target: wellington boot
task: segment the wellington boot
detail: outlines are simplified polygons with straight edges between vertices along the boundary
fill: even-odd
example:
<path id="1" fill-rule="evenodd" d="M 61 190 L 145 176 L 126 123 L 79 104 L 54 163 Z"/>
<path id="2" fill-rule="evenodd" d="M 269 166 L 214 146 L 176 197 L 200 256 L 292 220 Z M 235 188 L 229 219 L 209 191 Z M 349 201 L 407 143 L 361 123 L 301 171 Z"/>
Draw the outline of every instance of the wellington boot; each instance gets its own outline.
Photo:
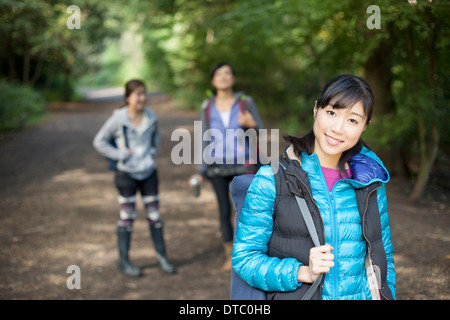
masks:
<path id="1" fill-rule="evenodd" d="M 119 253 L 119 270 L 128 276 L 133 277 L 141 276 L 142 274 L 141 270 L 131 265 L 129 260 L 128 253 L 130 246 L 131 230 L 133 229 L 129 226 L 122 226 L 118 225 L 117 228 L 118 241 Z"/>
<path id="2" fill-rule="evenodd" d="M 172 274 L 176 273 L 176 269 L 168 260 L 166 256 L 165 245 L 163 235 L 163 231 L 162 224 L 163 223 L 159 222 L 155 224 L 149 223 L 150 229 L 151 237 L 153 241 L 156 253 L 156 256 L 158 263 L 163 271 L 168 274 Z"/>

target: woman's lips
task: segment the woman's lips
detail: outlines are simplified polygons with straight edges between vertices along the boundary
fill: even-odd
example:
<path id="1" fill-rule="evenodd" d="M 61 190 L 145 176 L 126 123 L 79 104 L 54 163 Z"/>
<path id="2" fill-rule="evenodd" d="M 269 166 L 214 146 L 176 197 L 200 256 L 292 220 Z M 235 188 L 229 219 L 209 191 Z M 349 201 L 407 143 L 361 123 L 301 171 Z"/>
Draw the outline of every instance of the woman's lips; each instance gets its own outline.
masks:
<path id="1" fill-rule="evenodd" d="M 327 135 L 328 134 L 325 134 L 327 142 L 331 145 L 334 146 L 336 146 L 343 142 L 342 140 L 336 139 L 332 137 Z"/>

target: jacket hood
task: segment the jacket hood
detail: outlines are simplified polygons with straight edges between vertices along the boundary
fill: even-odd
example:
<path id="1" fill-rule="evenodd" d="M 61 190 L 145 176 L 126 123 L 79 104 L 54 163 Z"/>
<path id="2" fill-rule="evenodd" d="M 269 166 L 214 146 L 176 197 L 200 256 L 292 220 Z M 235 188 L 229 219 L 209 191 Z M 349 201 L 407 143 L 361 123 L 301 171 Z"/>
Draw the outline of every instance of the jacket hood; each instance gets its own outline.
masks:
<path id="1" fill-rule="evenodd" d="M 347 180 L 357 188 L 359 188 L 377 181 L 384 183 L 387 183 L 390 179 L 389 174 L 383 163 L 375 153 L 363 146 L 362 150 L 356 155 L 349 160 L 349 165 L 352 172 L 352 178 Z M 306 153 L 302 153 L 301 158 L 302 159 L 301 163 L 308 166 L 317 165 L 320 167 L 320 163 L 317 155 L 315 154 L 307 155 Z M 292 145 L 286 149 L 286 153 L 290 159 L 300 161 L 295 155 Z"/>
<path id="2" fill-rule="evenodd" d="M 378 181 L 385 183 L 389 181 L 390 177 L 388 172 L 381 160 L 380 160 L 376 154 L 364 146 L 361 151 L 356 155 L 350 159 L 349 164 L 353 175 L 353 179 L 363 184 L 369 184 L 373 182 Z"/>

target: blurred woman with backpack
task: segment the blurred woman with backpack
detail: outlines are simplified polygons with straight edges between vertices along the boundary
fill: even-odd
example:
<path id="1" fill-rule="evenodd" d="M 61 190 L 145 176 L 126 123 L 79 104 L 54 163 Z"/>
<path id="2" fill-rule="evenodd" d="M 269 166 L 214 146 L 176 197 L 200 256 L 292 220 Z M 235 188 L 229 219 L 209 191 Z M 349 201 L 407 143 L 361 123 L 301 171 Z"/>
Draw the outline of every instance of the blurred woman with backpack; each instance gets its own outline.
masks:
<path id="1" fill-rule="evenodd" d="M 233 241 L 233 231 L 231 219 L 232 208 L 229 196 L 229 184 L 235 175 L 257 171 L 257 159 L 251 156 L 256 154 L 256 142 L 249 139 L 242 144 L 237 143 L 241 137 L 227 139 L 227 133 L 232 129 L 234 133 L 241 132 L 242 134 L 249 129 L 254 129 L 256 133 L 263 128 L 263 125 L 256 106 L 252 98 L 234 90 L 235 78 L 235 71 L 229 63 L 220 63 L 212 68 L 210 75 L 211 82 L 214 88 L 212 97 L 203 101 L 201 109 L 202 131 L 202 140 L 206 131 L 210 129 L 215 129 L 222 134 L 214 136 L 210 141 L 195 141 L 202 146 L 202 163 L 199 167 L 197 173 L 190 178 L 200 184 L 205 177 L 209 179 L 213 186 L 219 206 L 220 227 L 223 239 L 223 243 L 226 260 L 223 266 L 223 270 L 231 270 L 231 257 Z M 210 148 L 213 143 L 212 153 L 204 154 L 205 148 Z M 241 159 L 245 159 L 243 165 Z"/>
<path id="2" fill-rule="evenodd" d="M 175 267 L 167 260 L 163 232 L 163 225 L 159 211 L 158 177 L 155 157 L 159 150 L 160 136 L 157 124 L 157 117 L 151 109 L 145 106 L 147 101 L 147 94 L 145 84 L 139 80 L 131 80 L 125 84 L 125 104 L 114 111 L 110 118 L 105 122 L 93 140 L 93 144 L 97 151 L 109 159 L 118 163 L 115 173 L 115 184 L 119 194 L 118 198 L 120 218 L 117 223 L 117 230 L 119 253 L 119 270 L 128 276 L 134 277 L 142 275 L 142 271 L 130 263 L 128 254 L 130 247 L 133 223 L 136 217 L 136 211 L 137 191 L 139 191 L 145 208 L 145 212 L 156 253 L 157 260 L 163 271 L 170 274 L 176 272 Z"/>
<path id="3" fill-rule="evenodd" d="M 267 299 L 352 299 L 356 300 L 385 299 L 395 299 L 395 273 L 385 185 L 389 180 L 389 175 L 381 160 L 362 143 L 361 136 L 370 122 L 374 105 L 374 97 L 368 84 L 361 78 L 351 75 L 341 75 L 333 78 L 324 87 L 313 108 L 314 125 L 312 129 L 301 137 L 286 137 L 290 144 L 279 158 L 279 163 L 261 167 L 250 184 L 240 216 L 235 238 L 232 263 L 234 271 L 249 285 L 265 292 Z"/>

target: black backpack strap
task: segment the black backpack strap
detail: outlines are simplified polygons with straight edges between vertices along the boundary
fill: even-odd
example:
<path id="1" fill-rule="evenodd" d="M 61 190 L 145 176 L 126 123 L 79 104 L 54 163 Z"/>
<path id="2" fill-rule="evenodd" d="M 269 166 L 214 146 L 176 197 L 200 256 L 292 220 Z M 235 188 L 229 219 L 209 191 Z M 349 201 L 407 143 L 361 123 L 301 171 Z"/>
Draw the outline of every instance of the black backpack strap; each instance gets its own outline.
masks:
<path id="1" fill-rule="evenodd" d="M 122 132 L 124 139 L 124 143 L 126 148 L 129 149 L 128 137 L 127 135 L 128 127 L 122 124 Z M 126 158 L 124 161 L 123 159 L 123 163 L 124 163 L 128 160 Z"/>
<path id="2" fill-rule="evenodd" d="M 299 196 L 295 195 L 295 197 L 301 212 L 309 233 L 312 239 L 315 246 L 320 246 L 320 241 L 310 212 L 307 206 L 304 198 L 300 198 Z M 319 286 L 322 280 L 323 274 L 322 272 L 303 296 L 301 300 L 310 300 Z"/>
<path id="3" fill-rule="evenodd" d="M 274 203 L 273 213 L 274 225 L 275 227 L 275 214 L 278 210 L 277 209 L 280 198 L 279 196 L 281 193 L 281 188 L 282 188 L 280 176 L 277 174 L 276 173 L 274 169 L 274 166 L 280 166 L 279 161 L 278 159 L 277 162 L 271 164 L 272 171 L 274 175 L 275 179 L 276 191 L 276 197 Z"/>
<path id="4" fill-rule="evenodd" d="M 151 149 L 152 147 L 156 147 L 156 134 L 158 130 L 158 124 L 157 122 L 152 125 L 153 127 L 151 135 L 151 140 L 150 145 Z"/>
<path id="5" fill-rule="evenodd" d="M 128 149 L 129 149 L 128 137 L 127 136 L 128 127 L 124 125 L 122 125 L 122 131 L 124 138 L 125 147 Z"/>
<path id="6" fill-rule="evenodd" d="M 376 266 L 379 271 L 380 285 L 379 283 L 382 299 L 393 299 L 392 294 L 387 284 L 387 260 L 382 239 L 382 229 L 380 216 L 377 197 L 377 190 L 381 188 L 381 186 L 377 181 L 367 186 L 356 190 L 356 196 L 358 209 L 361 219 L 361 226 L 363 231 L 363 235 L 367 243 L 367 254 L 370 259 L 372 264 Z"/>
<path id="7" fill-rule="evenodd" d="M 360 188 L 355 190 L 358 209 L 361 219 L 363 230 L 363 235 L 366 240 L 369 244 L 373 243 L 381 239 L 381 222 L 380 218 L 377 198 L 377 194 L 376 190 L 382 187 L 380 185 L 378 182 L 375 182 L 366 187 Z"/>
<path id="8" fill-rule="evenodd" d="M 319 237 L 312 218 L 311 213 L 306 203 L 305 199 L 295 195 L 296 200 L 303 218 L 307 227 L 309 233 L 312 239 L 315 246 L 320 246 Z M 310 300 L 318 288 L 322 281 L 323 275 L 322 272 L 302 297 L 302 300 Z M 286 167 L 282 163 L 278 162 L 279 170 L 286 170 Z"/>

